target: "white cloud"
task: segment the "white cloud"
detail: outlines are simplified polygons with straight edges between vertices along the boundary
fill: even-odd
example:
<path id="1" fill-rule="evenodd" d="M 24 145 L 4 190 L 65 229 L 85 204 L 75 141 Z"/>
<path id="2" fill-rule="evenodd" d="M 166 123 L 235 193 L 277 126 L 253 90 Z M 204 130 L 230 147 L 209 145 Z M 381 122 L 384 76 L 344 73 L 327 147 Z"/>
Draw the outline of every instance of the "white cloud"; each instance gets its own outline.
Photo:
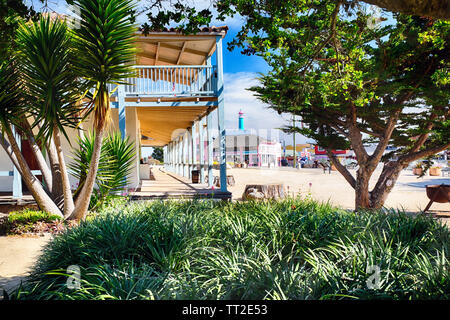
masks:
<path id="1" fill-rule="evenodd" d="M 291 116 L 287 114 L 280 115 L 275 111 L 268 108 L 268 105 L 258 100 L 254 93 L 245 89 L 258 85 L 257 74 L 250 72 L 239 72 L 237 73 L 225 73 L 224 76 L 225 127 L 231 129 L 238 128 L 238 114 L 241 109 L 244 113 L 244 125 L 246 129 L 266 130 L 268 131 L 288 125 L 291 120 Z M 286 143 L 291 143 L 292 139 L 292 135 L 287 136 L 281 132 L 279 132 L 281 139 L 286 139 Z M 305 142 L 305 138 L 297 135 L 296 142 L 299 143 Z"/>
<path id="2" fill-rule="evenodd" d="M 238 120 L 238 114 L 241 109 L 245 114 L 245 122 L 246 128 L 263 129 L 269 129 L 282 126 L 284 122 L 282 118 L 275 111 L 268 109 L 267 105 L 257 99 L 254 95 L 254 93 L 245 89 L 258 85 L 257 74 L 248 72 L 240 72 L 236 73 L 225 73 L 224 78 L 224 86 L 226 118 L 226 128 L 237 128 Z"/>

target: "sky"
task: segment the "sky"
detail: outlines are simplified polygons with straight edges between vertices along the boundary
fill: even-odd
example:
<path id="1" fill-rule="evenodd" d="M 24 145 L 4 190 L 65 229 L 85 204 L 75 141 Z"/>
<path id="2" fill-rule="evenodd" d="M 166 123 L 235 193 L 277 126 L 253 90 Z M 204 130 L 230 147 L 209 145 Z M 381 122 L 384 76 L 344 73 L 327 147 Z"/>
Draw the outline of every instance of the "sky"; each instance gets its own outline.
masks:
<path id="1" fill-rule="evenodd" d="M 232 40 L 240 29 L 242 22 L 240 17 L 233 18 L 229 18 L 225 21 L 213 21 L 210 26 L 220 26 L 227 25 L 229 29 L 225 38 L 223 48 L 224 72 L 225 122 L 225 128 L 234 129 L 238 127 L 238 113 L 241 109 L 244 113 L 244 124 L 246 129 L 255 129 L 262 132 L 275 130 L 279 135 L 279 141 L 287 145 L 292 143 L 292 135 L 287 135 L 276 129 L 286 125 L 292 120 L 290 115 L 279 115 L 255 97 L 247 88 L 258 84 L 258 73 L 266 73 L 270 69 L 262 58 L 255 56 L 247 56 L 240 53 L 240 49 L 237 48 L 230 52 L 227 48 L 227 43 Z M 48 6 L 51 11 L 55 11 L 59 13 L 69 13 L 67 4 L 63 1 L 59 0 L 48 0 Z M 27 5 L 32 5 L 39 9 L 43 5 L 37 0 L 26 0 Z M 208 5 L 211 1 L 197 0 L 195 2 L 196 7 L 202 8 Z M 296 143 L 302 143 L 306 142 L 306 138 L 296 134 Z M 143 156 L 151 154 L 151 147 L 143 151 Z M 142 16 L 138 18 L 138 23 L 142 23 L 146 21 L 146 17 Z"/>

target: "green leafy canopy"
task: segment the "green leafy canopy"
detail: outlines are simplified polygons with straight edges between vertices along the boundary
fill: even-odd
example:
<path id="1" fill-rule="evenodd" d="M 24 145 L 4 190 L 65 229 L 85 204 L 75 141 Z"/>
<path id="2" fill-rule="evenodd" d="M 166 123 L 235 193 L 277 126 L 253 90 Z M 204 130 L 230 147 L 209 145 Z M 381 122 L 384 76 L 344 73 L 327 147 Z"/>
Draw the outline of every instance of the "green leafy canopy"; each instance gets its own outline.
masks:
<path id="1" fill-rule="evenodd" d="M 20 67 L 26 87 L 25 93 L 29 113 L 35 117 L 35 125 L 41 124 L 38 137 L 44 137 L 47 141 L 52 137 L 55 126 L 67 137 L 66 128 L 70 127 L 75 128 L 79 122 L 81 90 L 82 86 L 72 68 L 74 57 L 72 37 L 64 21 L 52 20 L 49 15 L 34 23 L 22 23 L 17 33 L 17 42 L 19 51 Z"/>

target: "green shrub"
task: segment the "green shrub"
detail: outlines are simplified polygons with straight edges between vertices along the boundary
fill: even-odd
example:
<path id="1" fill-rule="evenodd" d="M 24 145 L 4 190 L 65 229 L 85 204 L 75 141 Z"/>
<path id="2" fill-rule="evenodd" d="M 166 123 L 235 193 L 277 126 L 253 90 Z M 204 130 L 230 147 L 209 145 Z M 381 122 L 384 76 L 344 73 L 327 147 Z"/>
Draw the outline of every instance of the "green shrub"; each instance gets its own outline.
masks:
<path id="1" fill-rule="evenodd" d="M 129 175 L 133 167 L 133 162 L 135 157 L 134 144 L 126 136 L 123 140 L 119 132 L 114 132 L 107 135 L 104 140 L 102 145 L 98 171 L 96 177 L 96 187 L 92 194 L 89 207 L 90 210 L 98 210 L 103 206 L 104 202 L 108 202 L 117 193 L 121 192 L 127 184 L 127 175 Z M 95 141 L 95 133 L 90 132 L 78 138 L 78 142 L 79 148 L 73 151 L 74 155 L 73 160 L 69 165 L 70 173 L 80 181 L 76 190 L 73 195 L 77 197 L 83 186 L 89 170 Z"/>
<path id="2" fill-rule="evenodd" d="M 309 200 L 289 199 L 279 202 L 218 203 L 210 201 L 193 201 L 134 203 L 108 207 L 86 221 L 56 237 L 45 249 L 27 285 L 19 289 L 11 298 L 17 299 L 446 299 L 450 298 L 449 255 L 449 231 L 447 227 L 427 216 L 411 216 L 401 212 L 388 211 L 354 213 Z M 70 265 L 80 265 L 82 279 L 79 291 L 66 289 L 66 268 Z M 367 281 L 371 275 L 370 266 L 379 266 L 381 276 L 378 288 L 368 288 Z"/>

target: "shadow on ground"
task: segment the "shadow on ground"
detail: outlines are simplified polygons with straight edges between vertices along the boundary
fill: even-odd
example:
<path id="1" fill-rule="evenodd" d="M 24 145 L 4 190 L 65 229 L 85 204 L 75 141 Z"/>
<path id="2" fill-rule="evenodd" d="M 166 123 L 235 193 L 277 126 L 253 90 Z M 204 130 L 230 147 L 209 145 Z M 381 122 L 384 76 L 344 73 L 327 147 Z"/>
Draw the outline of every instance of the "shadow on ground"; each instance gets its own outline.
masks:
<path id="1" fill-rule="evenodd" d="M 6 296 L 5 298 L 5 291 L 7 295 L 12 293 L 15 289 L 19 287 L 19 286 L 26 278 L 26 276 L 21 276 L 1 277 L 0 275 L 0 300 L 7 298 Z"/>
<path id="2" fill-rule="evenodd" d="M 409 186 L 419 188 L 425 188 L 427 184 L 428 185 L 435 185 L 446 184 L 450 184 L 450 179 L 443 178 L 441 179 L 434 179 L 422 180 L 415 182 L 411 182 L 403 184 Z"/>

